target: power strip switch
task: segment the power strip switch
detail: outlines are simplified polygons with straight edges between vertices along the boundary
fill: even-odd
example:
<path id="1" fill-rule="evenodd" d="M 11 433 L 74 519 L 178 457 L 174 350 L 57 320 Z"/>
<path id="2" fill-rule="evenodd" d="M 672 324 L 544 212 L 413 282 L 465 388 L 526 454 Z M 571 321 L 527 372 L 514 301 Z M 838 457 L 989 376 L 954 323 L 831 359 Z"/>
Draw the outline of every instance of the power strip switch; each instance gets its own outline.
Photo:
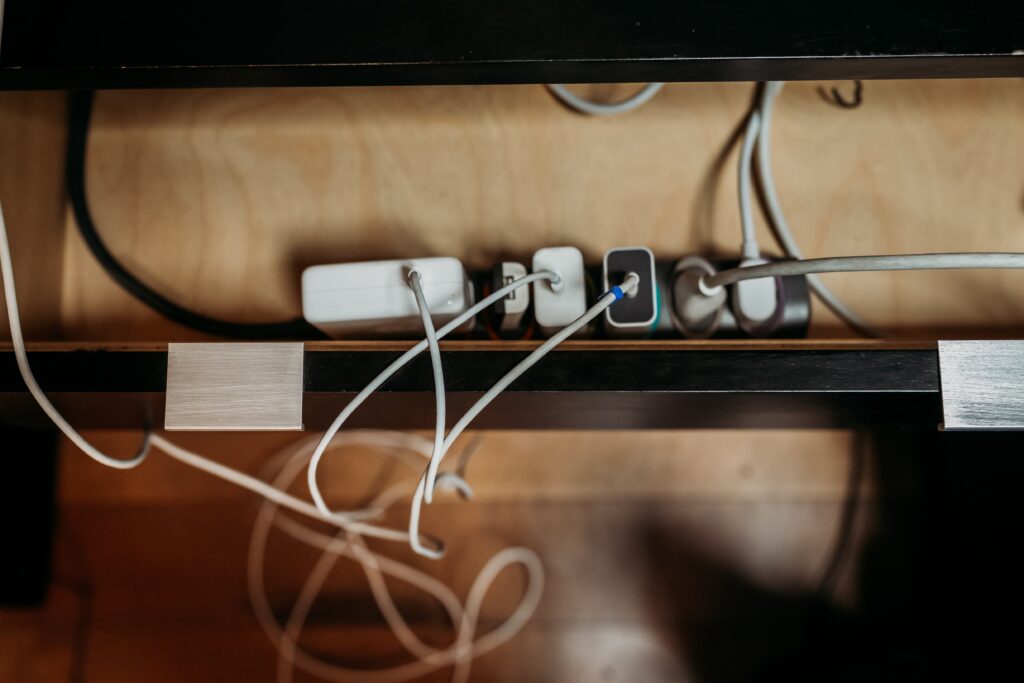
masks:
<path id="1" fill-rule="evenodd" d="M 629 274 L 634 274 L 639 278 L 638 285 L 614 305 L 605 310 L 604 323 L 606 333 L 611 337 L 630 337 L 635 338 L 651 336 L 657 324 L 659 308 L 654 256 L 650 249 L 643 247 L 624 247 L 610 250 L 605 255 L 603 261 L 603 280 L 604 292 L 622 283 Z"/>
<path id="2" fill-rule="evenodd" d="M 534 283 L 534 315 L 539 330 L 543 336 L 550 336 L 576 320 L 586 312 L 586 276 L 582 254 L 579 249 L 572 247 L 551 247 L 538 250 L 533 256 L 532 267 L 533 272 L 552 271 L 558 275 L 558 281 L 539 281 Z"/>

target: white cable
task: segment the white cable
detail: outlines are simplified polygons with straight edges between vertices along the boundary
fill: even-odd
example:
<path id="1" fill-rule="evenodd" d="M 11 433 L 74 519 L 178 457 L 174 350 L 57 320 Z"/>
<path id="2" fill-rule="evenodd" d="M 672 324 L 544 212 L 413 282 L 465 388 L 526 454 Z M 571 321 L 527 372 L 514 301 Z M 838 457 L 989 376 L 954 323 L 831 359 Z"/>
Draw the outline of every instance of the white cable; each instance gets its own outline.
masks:
<path id="1" fill-rule="evenodd" d="M 407 565 L 375 555 L 362 544 L 362 535 L 392 541 L 410 541 L 404 532 L 355 521 L 364 516 L 373 516 L 398 499 L 389 488 L 366 509 L 347 514 L 326 513 L 274 486 L 192 452 L 157 435 L 147 433 L 142 452 L 129 460 L 114 459 L 91 446 L 57 411 L 39 387 L 29 365 L 22 334 L 6 228 L 0 204 L 0 264 L 14 351 L 23 380 L 38 404 L 62 432 L 85 453 L 100 463 L 122 470 L 139 465 L 153 446 L 186 464 L 262 496 L 271 519 L 280 506 L 341 528 L 349 536 L 345 546 L 352 549 L 350 556 L 362 565 L 381 611 L 401 642 L 417 656 L 419 661 L 380 672 L 348 671 L 351 676 L 337 677 L 342 668 L 320 661 L 284 643 L 285 634 L 277 623 L 262 591 L 262 556 L 265 551 L 266 535 L 250 546 L 250 588 L 259 621 L 283 653 L 291 651 L 290 657 L 313 673 L 335 680 L 404 681 L 453 663 L 453 681 L 467 680 L 470 659 L 493 649 L 510 639 L 526 624 L 538 604 L 543 585 L 543 568 L 537 555 L 525 548 L 509 548 L 490 558 L 473 584 L 465 608 L 460 610 L 454 597 L 442 584 Z M 446 650 L 433 650 L 418 640 L 396 607 L 383 580 L 384 572 L 406 581 L 434 595 L 446 608 L 459 629 L 455 644 Z M 496 577 L 506 568 L 518 562 L 527 569 L 527 588 L 519 605 L 500 627 L 474 641 L 473 637 L 483 598 Z M 345 553 L 332 538 L 323 546 L 319 534 L 289 519 L 286 525 L 294 536 L 302 537 L 301 528 L 332 557 Z M 495 292 L 495 301 L 519 286 L 540 279 L 556 279 L 555 274 L 546 272 L 520 281 Z M 444 472 L 436 481 L 450 482 L 463 493 L 471 496 L 471 491 L 458 475 Z M 327 573 L 313 571 L 310 593 L 314 599 Z M 301 630 L 308 607 L 295 619 L 288 620 L 292 631 Z M 254 582 L 253 557 L 259 558 L 258 582 Z M 294 479 L 305 463 L 301 461 L 290 477 Z M 261 550 L 254 555 L 253 545 Z"/>
<path id="2" fill-rule="evenodd" d="M 251 536 L 247 576 L 250 595 L 258 621 L 278 649 L 283 663 L 279 668 L 279 681 L 289 680 L 292 664 L 318 677 L 337 682 L 391 683 L 417 678 L 443 667 L 454 665 L 452 681 L 466 681 L 472 659 L 501 645 L 521 630 L 537 607 L 543 588 L 543 567 L 534 552 L 521 548 L 511 548 L 498 553 L 487 562 L 474 582 L 464 607 L 445 585 L 409 565 L 370 552 L 357 535 L 344 539 L 315 531 L 289 518 L 278 516 L 278 507 L 271 501 L 264 501 Z M 396 636 L 417 661 L 382 670 L 349 669 L 320 659 L 297 647 L 297 642 L 309 611 L 338 556 L 344 556 L 359 562 L 364 570 L 381 613 Z M 263 567 L 269 530 L 273 524 L 298 540 L 325 551 L 306 581 L 284 627 L 277 621 L 266 597 Z M 457 629 L 456 641 L 446 649 L 435 649 L 423 643 L 408 626 L 391 597 L 383 578 L 386 573 L 425 591 L 442 604 Z M 501 626 L 474 640 L 478 615 L 488 588 L 502 571 L 513 564 L 522 564 L 527 572 L 527 585 L 520 603 Z M 311 455 L 313 439 L 306 441 L 294 454 L 282 453 L 288 460 L 274 479 L 273 488 L 284 491 L 295 480 Z M 350 432 L 331 440 L 330 447 L 361 442 L 361 432 Z M 378 499 L 359 512 L 367 513 L 382 502 Z M 426 457 L 426 449 L 417 446 L 417 452 Z"/>
<path id="3" fill-rule="evenodd" d="M 975 253 L 949 253 L 853 256 L 820 258 L 795 261 L 784 261 L 726 270 L 702 278 L 701 285 L 705 291 L 712 291 L 721 286 L 731 285 L 741 281 L 780 276 L 805 275 L 816 273 L 962 269 L 1024 269 L 1024 253 L 979 252 Z"/>
<path id="4" fill-rule="evenodd" d="M 442 453 L 442 459 L 454 442 L 475 418 L 505 389 L 559 344 L 587 325 L 607 308 L 637 287 L 640 279 L 634 274 L 630 273 L 622 283 L 603 295 L 588 311 L 547 340 L 530 354 L 490 388 L 455 424 L 446 437 Z"/>
<path id="5" fill-rule="evenodd" d="M 319 545 L 324 551 L 302 588 L 287 620 L 283 637 L 276 642 L 279 651 L 278 670 L 278 683 L 290 680 L 295 657 L 296 644 L 307 616 L 324 582 L 342 553 L 358 562 L 363 569 L 381 613 L 400 642 L 414 656 L 421 660 L 437 651 L 421 642 L 404 620 L 394 603 L 383 579 L 385 567 L 380 558 L 369 551 L 358 535 L 344 532 L 333 538 L 323 535 L 323 545 Z M 308 460 L 314 441 L 309 438 L 287 462 L 275 481 L 275 487 L 284 489 L 292 483 Z M 444 590 L 437 596 L 448 611 L 454 625 L 458 624 L 462 616 L 462 606 L 451 592 L 439 582 L 434 582 Z M 391 561 L 389 567 L 394 575 L 422 588 L 424 576 L 400 563 Z M 292 520 L 276 516 L 274 506 L 263 505 L 261 516 L 269 510 L 268 516 L 263 522 L 277 521 L 291 525 L 291 536 L 301 539 L 300 530 L 315 533 Z M 399 498 L 389 495 L 389 491 L 396 490 L 397 485 L 378 495 L 368 506 L 359 512 L 382 512 Z M 359 432 L 341 435 L 332 441 L 331 447 L 360 442 Z M 429 458 L 430 450 L 423 451 L 416 444 L 414 452 Z M 402 487 L 407 495 L 408 485 L 403 482 Z M 259 556 L 258 561 L 262 567 L 263 558 Z"/>
<path id="6" fill-rule="evenodd" d="M 324 514 L 330 514 L 330 510 L 321 494 L 316 477 L 317 471 L 327 445 L 347 420 L 362 404 L 371 395 L 391 377 L 427 347 L 427 340 L 422 340 L 389 365 L 356 396 L 353 400 L 349 402 L 322 436 L 312 456 L 307 473 L 307 483 L 314 505 Z M 539 271 L 525 276 L 497 290 L 439 329 L 436 336 L 440 340 L 483 310 L 519 288 L 536 281 L 544 280 L 557 281 L 559 276 L 550 271 Z"/>
<path id="7" fill-rule="evenodd" d="M 0 264 L 12 344 L 20 374 L 29 391 L 39 406 L 61 432 L 89 457 L 102 464 L 117 469 L 130 469 L 139 465 L 148 455 L 151 443 L 151 435 L 146 433 L 140 449 L 133 457 L 126 459 L 115 458 L 100 451 L 93 446 L 67 422 L 48 399 L 35 378 L 28 361 L 20 320 L 15 287 L 14 274 L 3 211 L 0 203 Z"/>
<path id="8" fill-rule="evenodd" d="M 580 113 L 597 116 L 608 116 L 626 113 L 634 110 L 644 105 L 656 95 L 665 84 L 652 82 L 645 85 L 634 94 L 621 101 L 610 103 L 595 102 L 579 96 L 563 84 L 547 84 L 547 88 L 552 95 L 565 105 Z"/>
<path id="9" fill-rule="evenodd" d="M 430 356 L 435 389 L 436 414 L 433 449 L 427 468 L 426 502 L 431 503 L 444 436 L 446 420 L 446 405 L 444 379 L 441 356 L 436 333 L 423 290 L 420 273 L 414 270 L 408 276 L 409 285 L 413 290 L 424 328 Z"/>
<path id="10" fill-rule="evenodd" d="M 265 499 L 315 520 L 329 523 L 339 528 L 373 538 L 404 543 L 410 541 L 404 531 L 357 521 L 344 513 L 329 512 L 326 516 L 313 505 L 272 486 L 257 478 L 206 458 L 169 441 L 156 433 L 151 438 L 152 445 L 173 458 L 188 465 L 253 492 Z M 430 538 L 431 545 L 441 546 L 438 540 Z"/>
<path id="11" fill-rule="evenodd" d="M 758 141 L 756 158 L 759 183 L 772 230 L 780 246 L 788 257 L 799 260 L 803 258 L 803 254 L 796 242 L 779 200 L 772 171 L 770 145 L 772 114 L 775 100 L 783 86 L 783 82 L 774 81 L 765 83 L 762 91 L 760 103 L 761 129 Z M 868 323 L 858 314 L 843 303 L 817 276 L 812 274 L 807 277 L 808 287 L 833 313 L 855 330 L 868 337 L 879 337 L 883 335 Z"/>
<path id="12" fill-rule="evenodd" d="M 639 284 L 639 278 L 631 272 L 622 283 L 603 295 L 594 305 L 581 316 L 548 339 L 499 380 L 459 419 L 446 436 L 440 457 L 442 461 L 450 447 L 468 426 L 497 396 L 559 344 L 584 327 L 611 305 L 634 289 Z M 422 476 L 413 497 L 409 521 L 409 537 L 412 544 L 417 539 L 426 482 Z M 435 559 L 443 556 L 443 551 L 413 547 L 418 554 Z"/>
<path id="13" fill-rule="evenodd" d="M 755 146 L 761 133 L 761 116 L 757 109 L 750 112 L 745 130 L 738 166 L 738 191 L 740 211 L 742 238 L 741 251 L 744 260 L 753 259 L 760 259 L 761 255 L 756 236 L 752 205 L 751 180 L 752 164 Z"/>
<path id="14" fill-rule="evenodd" d="M 343 514 L 323 513 L 311 504 L 272 487 L 258 479 L 194 453 L 156 434 L 147 433 L 141 451 L 131 459 L 123 460 L 106 455 L 94 447 L 72 427 L 50 402 L 37 383 L 29 365 L 21 329 L 5 222 L 0 204 L 0 263 L 13 346 L 21 375 L 35 400 L 58 428 L 78 447 L 97 462 L 118 469 L 126 469 L 137 466 L 147 455 L 151 447 L 156 447 L 178 461 L 251 491 L 278 504 L 315 519 L 328 522 L 348 531 L 370 537 L 397 542 L 409 542 L 404 531 L 359 522 Z M 437 540 L 430 538 L 430 544 L 439 546 Z"/>

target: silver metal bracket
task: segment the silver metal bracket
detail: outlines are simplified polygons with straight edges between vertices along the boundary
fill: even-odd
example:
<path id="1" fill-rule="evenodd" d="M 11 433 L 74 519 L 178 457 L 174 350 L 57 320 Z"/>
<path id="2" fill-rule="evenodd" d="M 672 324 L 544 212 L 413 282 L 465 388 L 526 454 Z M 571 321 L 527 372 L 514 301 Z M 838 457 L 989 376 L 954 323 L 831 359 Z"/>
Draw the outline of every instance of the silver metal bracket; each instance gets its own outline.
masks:
<path id="1" fill-rule="evenodd" d="M 1005 431 L 1024 430 L 1024 340 L 993 340 L 989 341 L 939 341 L 939 363 L 944 422 L 943 429 L 947 431 Z"/>
<path id="2" fill-rule="evenodd" d="M 168 347 L 168 362 L 164 427 L 169 431 L 302 430 L 304 344 L 300 343 L 171 343 Z"/>

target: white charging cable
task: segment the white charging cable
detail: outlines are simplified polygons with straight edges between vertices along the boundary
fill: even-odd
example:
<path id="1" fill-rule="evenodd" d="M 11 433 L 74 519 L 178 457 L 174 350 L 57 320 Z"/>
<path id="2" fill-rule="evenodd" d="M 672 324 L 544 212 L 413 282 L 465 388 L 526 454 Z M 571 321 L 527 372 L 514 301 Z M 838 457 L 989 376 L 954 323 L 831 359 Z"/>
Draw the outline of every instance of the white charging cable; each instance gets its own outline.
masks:
<path id="1" fill-rule="evenodd" d="M 623 283 L 602 296 L 596 304 L 579 318 L 546 341 L 490 389 L 459 421 L 445 439 L 440 455 L 431 459 L 431 465 L 437 467 L 454 441 L 475 417 L 504 389 L 557 345 L 586 325 L 616 301 L 638 285 L 638 277 L 631 273 Z M 321 438 L 314 451 L 307 469 L 307 484 L 317 508 L 324 514 L 331 514 L 317 483 L 317 471 L 330 441 L 356 409 L 386 381 L 429 345 L 423 340 L 391 364 L 373 380 L 344 408 Z M 555 281 L 559 278 L 554 272 L 542 271 L 519 279 L 495 292 L 437 331 L 437 338 L 442 338 L 484 308 L 499 300 L 519 286 L 542 279 Z M 417 488 L 410 514 L 409 529 L 418 529 L 422 505 L 425 498 L 427 476 L 425 472 Z M 428 547 L 419 542 L 420 535 L 409 536 L 409 544 L 417 554 L 436 559 L 443 556 L 443 546 Z"/>
<path id="2" fill-rule="evenodd" d="M 442 362 L 437 336 L 422 287 L 420 273 L 414 270 L 409 273 L 408 280 L 414 294 L 421 317 L 429 350 L 435 387 L 435 396 L 436 414 L 433 451 L 427 469 L 427 503 L 431 502 L 443 442 L 446 423 L 446 401 Z"/>
<path id="3" fill-rule="evenodd" d="M 664 83 L 653 82 L 645 85 L 634 94 L 621 101 L 608 103 L 596 102 L 577 95 L 564 84 L 547 84 L 547 88 L 555 98 L 568 107 L 580 113 L 595 116 L 610 116 L 630 112 L 642 106 L 652 99 L 663 87 Z"/>
<path id="4" fill-rule="evenodd" d="M 339 414 L 322 436 L 312 456 L 307 473 L 307 483 L 314 505 L 324 514 L 332 513 L 319 490 L 316 475 L 327 445 L 354 412 L 378 389 L 405 365 L 427 348 L 427 341 L 423 340 L 408 350 L 388 366 L 349 402 Z M 495 291 L 436 331 L 437 340 L 443 338 L 485 309 L 519 288 L 541 280 L 558 281 L 558 276 L 552 271 L 541 271 L 524 276 Z"/>
<path id="5" fill-rule="evenodd" d="M 340 681 L 406 681 L 453 664 L 453 680 L 461 683 L 468 680 L 470 660 L 507 642 L 526 624 L 539 602 L 543 587 L 543 566 L 534 552 L 524 548 L 509 548 L 490 558 L 474 582 L 464 607 L 444 585 L 410 566 L 370 552 L 362 541 L 363 536 L 398 542 L 411 542 L 403 531 L 370 524 L 360 520 L 379 517 L 387 507 L 406 495 L 408 487 L 386 489 L 369 507 L 347 513 L 326 513 L 286 492 L 286 488 L 306 464 L 311 448 L 300 454 L 287 482 L 279 479 L 276 486 L 199 455 L 158 435 L 147 433 L 143 450 L 132 459 L 122 460 L 102 453 L 77 432 L 47 399 L 31 371 L 22 334 L 6 226 L 0 204 L 0 266 L 14 350 L 20 373 L 31 394 L 50 419 L 76 446 L 99 463 L 122 470 L 139 465 L 153 446 L 183 463 L 260 495 L 265 500 L 250 546 L 249 586 L 257 617 L 285 659 L 320 677 Z M 262 525 L 273 521 L 280 506 L 343 529 L 346 541 L 339 546 L 339 539 L 311 529 L 289 518 L 278 523 L 295 538 L 324 550 L 327 558 L 347 555 L 362 565 L 382 613 L 397 637 L 419 661 L 379 672 L 345 669 L 308 655 L 294 646 L 309 609 L 330 569 L 325 561 L 315 567 L 290 618 L 287 632 L 275 619 L 263 589 L 262 558 L 265 553 L 267 532 Z M 418 639 L 401 616 L 382 578 L 385 573 L 410 583 L 435 596 L 445 606 L 457 628 L 456 642 L 446 650 L 432 650 Z M 527 587 L 519 605 L 501 626 L 476 639 L 477 617 L 489 587 L 505 569 L 518 563 L 527 570 Z M 468 497 L 473 492 L 458 475 L 448 472 L 437 475 L 437 484 L 450 484 Z M 362 432 L 354 437 L 365 443 L 395 447 L 394 439 L 382 439 L 378 433 Z M 512 285 L 555 278 L 554 274 L 545 273 Z M 495 293 L 497 300 L 516 288 L 511 285 Z"/>
<path id="6" fill-rule="evenodd" d="M 248 556 L 248 588 L 258 622 L 279 651 L 278 683 L 290 681 L 293 666 L 324 679 L 344 683 L 351 681 L 389 683 L 414 679 L 446 666 L 453 666 L 452 681 L 468 681 L 471 660 L 505 643 L 523 628 L 539 603 L 543 587 L 543 566 L 534 552 L 524 548 L 508 548 L 494 555 L 480 571 L 463 606 L 447 586 L 412 566 L 371 552 L 356 533 L 331 536 L 279 515 L 275 503 L 267 500 L 262 506 L 253 529 Z M 400 643 L 417 661 L 385 669 L 351 669 L 320 659 L 297 646 L 308 614 L 337 559 L 343 556 L 361 564 L 381 614 Z M 301 542 L 324 551 L 301 588 L 284 626 L 277 620 L 267 599 L 263 569 L 269 532 L 272 525 Z M 456 639 L 449 647 L 438 649 L 421 642 L 400 613 L 383 578 L 385 574 L 414 586 L 435 598 L 444 608 L 456 631 Z M 504 623 L 482 636 L 476 637 L 478 614 L 489 587 L 506 568 L 519 564 L 526 570 L 526 586 L 519 604 Z M 284 451 L 269 462 L 267 468 L 277 471 L 272 487 L 286 491 L 307 464 L 314 448 L 315 439 L 307 439 L 292 450 Z M 413 435 L 391 434 L 392 449 L 408 449 L 425 458 L 430 454 L 430 443 Z M 380 515 L 396 500 L 386 490 L 365 508 L 348 513 L 370 516 Z M 355 431 L 336 435 L 328 448 L 365 443 L 365 432 Z M 385 446 L 389 433 L 371 432 L 372 444 Z M 438 476 L 439 484 L 451 479 L 457 486 L 461 478 L 447 472 Z"/>
<path id="7" fill-rule="evenodd" d="M 157 448 L 176 460 L 211 475 L 250 491 L 268 500 L 306 516 L 364 536 L 395 542 L 409 543 L 404 531 L 365 523 L 344 514 L 324 513 L 308 502 L 277 489 L 254 477 L 204 457 L 168 440 L 159 434 L 146 433 L 142 450 L 131 459 L 123 460 L 102 453 L 77 432 L 56 409 L 42 390 L 32 372 L 28 359 L 21 327 L 7 231 L 0 203 L 0 266 L 13 348 L 21 376 L 36 402 L 60 431 L 81 450 L 97 462 L 116 469 L 125 469 L 137 466 L 144 460 L 151 447 Z M 426 546 L 441 548 L 440 541 L 426 536 Z"/>
<path id="8" fill-rule="evenodd" d="M 761 254 L 756 235 L 752 204 L 751 181 L 751 171 L 753 164 L 754 151 L 761 132 L 761 115 L 756 108 L 749 114 L 742 143 L 738 165 L 738 192 L 742 233 L 741 252 L 744 260 L 761 260 Z"/>
<path id="9" fill-rule="evenodd" d="M 639 283 L 639 277 L 633 273 L 629 273 L 621 285 L 617 285 L 601 296 L 596 303 L 581 316 L 548 339 L 499 380 L 473 404 L 451 429 L 445 439 L 441 452 L 438 466 L 452 445 L 475 418 L 504 390 L 558 345 L 584 327 L 601 314 L 609 307 L 635 289 Z M 409 524 L 410 544 L 416 543 L 427 482 L 425 477 L 421 477 L 414 494 L 410 513 Z M 443 556 L 443 551 L 412 545 L 413 550 L 421 555 L 435 559 Z"/>
<path id="10" fill-rule="evenodd" d="M 788 257 L 799 260 L 803 258 L 803 253 L 797 244 L 782 208 L 778 195 L 772 170 L 770 142 L 773 110 L 776 98 L 784 86 L 783 82 L 774 81 L 763 84 L 759 107 L 761 125 L 757 143 L 757 178 L 772 230 L 779 244 Z M 881 337 L 881 333 L 845 304 L 824 284 L 820 278 L 812 274 L 807 277 L 807 283 L 812 292 L 838 317 L 855 330 L 868 337 Z"/>
<path id="11" fill-rule="evenodd" d="M 740 267 L 759 265 L 768 262 L 762 257 L 756 234 L 751 186 L 751 180 L 754 154 L 757 143 L 762 133 L 762 118 L 758 109 L 754 108 L 748 116 L 737 166 L 737 192 L 739 203 L 742 238 Z M 740 326 L 750 334 L 758 336 L 765 325 L 777 316 L 780 303 L 777 281 L 769 279 L 741 284 L 736 290 L 734 311 Z"/>
<path id="12" fill-rule="evenodd" d="M 975 269 L 1024 269 L 1024 253 L 998 252 L 953 252 L 942 253 L 832 257 L 776 262 L 755 266 L 730 269 L 702 277 L 702 288 L 707 292 L 713 292 L 717 287 L 729 285 L 744 281 L 770 277 L 807 275 L 818 273 Z"/>
<path id="13" fill-rule="evenodd" d="M 31 370 L 26 351 L 21 325 L 15 286 L 14 273 L 3 210 L 0 203 L 0 264 L 12 344 L 18 368 L 24 382 L 33 398 L 58 429 L 81 450 L 92 459 L 104 465 L 117 469 L 131 469 L 141 464 L 148 454 L 152 443 L 149 431 L 145 434 L 139 451 L 133 457 L 126 459 L 115 458 L 100 451 L 93 446 L 67 422 L 44 393 Z"/>

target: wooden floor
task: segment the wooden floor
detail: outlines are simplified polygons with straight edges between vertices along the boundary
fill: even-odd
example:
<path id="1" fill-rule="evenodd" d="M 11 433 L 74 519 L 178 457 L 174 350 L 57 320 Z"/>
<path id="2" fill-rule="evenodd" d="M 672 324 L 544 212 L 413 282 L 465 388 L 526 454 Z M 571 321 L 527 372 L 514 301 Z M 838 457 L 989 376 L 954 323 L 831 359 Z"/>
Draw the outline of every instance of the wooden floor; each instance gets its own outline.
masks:
<path id="1" fill-rule="evenodd" d="M 624 680 L 628 681 L 736 680 L 802 642 L 807 609 L 833 551 L 856 438 L 847 432 L 797 432 L 477 433 L 466 438 L 477 449 L 467 471 L 478 496 L 474 502 L 445 501 L 428 509 L 424 528 L 449 540 L 451 556 L 437 563 L 418 562 L 463 595 L 486 559 L 503 546 L 522 543 L 542 556 L 548 576 L 540 611 L 518 638 L 478 662 L 474 681 Z M 252 497 L 157 454 L 138 471 L 111 472 L 66 447 L 60 477 L 61 516 L 57 536 L 57 583 L 44 611 L 0 614 L 0 680 L 64 680 L 76 666 L 81 680 L 212 681 L 227 679 L 271 680 L 276 655 L 251 614 L 244 583 L 246 547 L 257 504 Z M 359 570 L 342 565 L 312 617 L 308 642 L 342 661 L 387 663 L 402 657 L 369 598 Z M 331 500 L 355 501 L 392 472 L 366 451 L 353 451 L 330 460 L 323 476 Z M 236 467 L 253 472 L 292 436 L 190 436 L 181 440 Z M 275 536 L 267 571 L 273 604 L 285 612 L 315 558 L 310 551 Z M 857 601 L 858 549 L 872 527 L 873 479 L 869 468 L 862 483 L 862 503 L 849 556 L 830 602 L 849 607 Z M 419 629 L 443 642 L 447 628 L 438 607 L 396 584 L 398 598 Z M 513 575 L 497 585 L 483 612 L 488 623 L 495 624 L 515 605 L 521 582 Z M 757 653 L 738 661 L 699 662 L 692 648 L 725 653 L 722 625 L 731 624 L 729 639 Z M 107 431 L 88 435 L 99 445 L 127 454 L 137 435 Z M 377 548 L 407 559 L 409 552 L 386 544 Z"/>

